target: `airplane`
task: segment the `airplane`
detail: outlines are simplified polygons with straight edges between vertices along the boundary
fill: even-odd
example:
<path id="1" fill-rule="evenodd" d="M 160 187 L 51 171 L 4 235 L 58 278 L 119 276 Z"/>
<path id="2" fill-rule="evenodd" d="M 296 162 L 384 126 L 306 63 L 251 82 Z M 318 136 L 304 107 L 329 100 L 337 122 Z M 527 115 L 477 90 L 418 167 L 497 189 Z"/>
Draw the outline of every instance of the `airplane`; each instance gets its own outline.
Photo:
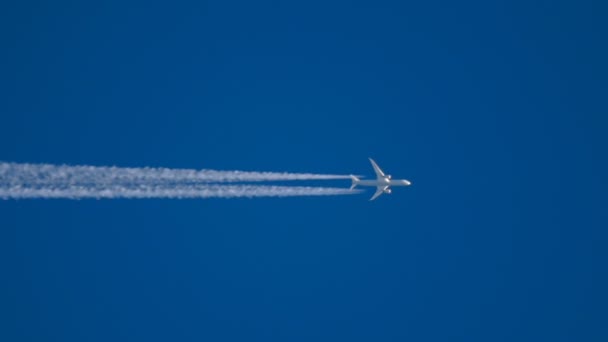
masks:
<path id="1" fill-rule="evenodd" d="M 350 188 L 352 191 L 357 185 L 366 186 L 374 186 L 377 188 L 375 193 L 370 199 L 370 201 L 374 200 L 378 197 L 384 193 L 390 194 L 391 192 L 390 187 L 395 186 L 410 186 L 411 182 L 405 179 L 393 180 L 390 175 L 386 175 L 379 167 L 373 159 L 369 158 L 376 175 L 377 179 L 375 180 L 362 180 L 355 176 L 350 174 L 352 180 L 352 184 Z"/>

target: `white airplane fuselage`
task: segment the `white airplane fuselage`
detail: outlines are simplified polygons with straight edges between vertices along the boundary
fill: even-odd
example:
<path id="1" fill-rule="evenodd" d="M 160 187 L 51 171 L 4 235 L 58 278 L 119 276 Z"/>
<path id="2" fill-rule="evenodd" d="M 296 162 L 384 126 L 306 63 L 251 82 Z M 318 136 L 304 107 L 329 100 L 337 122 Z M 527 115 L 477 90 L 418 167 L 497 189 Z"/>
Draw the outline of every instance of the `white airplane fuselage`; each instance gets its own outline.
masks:
<path id="1" fill-rule="evenodd" d="M 356 185 L 361 186 L 374 186 L 372 187 L 387 186 L 391 187 L 400 186 L 407 186 L 411 185 L 411 182 L 407 180 L 403 179 L 391 180 L 393 179 L 378 179 L 376 180 L 360 180 L 355 182 Z"/>

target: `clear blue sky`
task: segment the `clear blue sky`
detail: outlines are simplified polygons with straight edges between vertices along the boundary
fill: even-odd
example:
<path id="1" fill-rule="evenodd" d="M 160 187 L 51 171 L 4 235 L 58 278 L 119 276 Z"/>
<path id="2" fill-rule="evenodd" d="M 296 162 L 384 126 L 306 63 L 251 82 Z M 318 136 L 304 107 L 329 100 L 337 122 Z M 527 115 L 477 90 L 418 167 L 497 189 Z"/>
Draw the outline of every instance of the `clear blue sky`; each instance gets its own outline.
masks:
<path id="1" fill-rule="evenodd" d="M 552 341 L 608 341 L 608 301 L 607 121 L 608 61 L 606 9 L 601 1 L 260 2 L 124 2 L 10 1 L 0 6 L 0 161 L 371 174 L 367 157 L 373 157 L 388 173 L 413 180 L 413 186 L 368 203 L 370 192 L 352 197 L 233 200 L 41 200 L 0 202 L 0 341 Z"/>

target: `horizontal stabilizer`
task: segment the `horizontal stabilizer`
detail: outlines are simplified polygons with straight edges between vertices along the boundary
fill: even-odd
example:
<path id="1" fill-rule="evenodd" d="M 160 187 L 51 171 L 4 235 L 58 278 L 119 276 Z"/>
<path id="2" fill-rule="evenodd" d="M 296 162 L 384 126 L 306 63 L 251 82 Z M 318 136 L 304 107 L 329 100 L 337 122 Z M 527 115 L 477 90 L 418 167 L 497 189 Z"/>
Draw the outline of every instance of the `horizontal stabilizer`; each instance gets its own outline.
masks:
<path id="1" fill-rule="evenodd" d="M 360 180 L 359 178 L 353 175 L 350 175 L 351 181 L 352 179 L 352 183 L 350 189 L 351 190 L 353 190 L 357 185 L 358 183 L 359 185 Z"/>

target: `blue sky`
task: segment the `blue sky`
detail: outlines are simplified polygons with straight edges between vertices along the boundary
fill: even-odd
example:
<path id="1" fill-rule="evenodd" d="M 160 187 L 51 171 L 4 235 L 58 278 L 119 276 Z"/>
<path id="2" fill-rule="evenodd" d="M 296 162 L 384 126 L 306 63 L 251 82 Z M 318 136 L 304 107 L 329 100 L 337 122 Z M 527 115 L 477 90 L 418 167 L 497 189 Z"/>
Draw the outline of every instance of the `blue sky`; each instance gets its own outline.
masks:
<path id="1" fill-rule="evenodd" d="M 278 199 L 19 201 L 0 201 L 0 341 L 202 340 L 326 341 L 459 341 L 568 340 L 605 341 L 608 337 L 606 250 L 607 235 L 606 86 L 608 81 L 605 6 L 599 2 L 305 2 L 119 2 L 25 2 L 0 4 L 0 160 L 14 162 L 372 174 L 366 157 L 373 157 L 389 173 L 412 180 L 414 185 L 368 203 L 369 193 L 348 197 Z M 331 181 L 333 186 L 350 186 L 347 181 Z"/>

